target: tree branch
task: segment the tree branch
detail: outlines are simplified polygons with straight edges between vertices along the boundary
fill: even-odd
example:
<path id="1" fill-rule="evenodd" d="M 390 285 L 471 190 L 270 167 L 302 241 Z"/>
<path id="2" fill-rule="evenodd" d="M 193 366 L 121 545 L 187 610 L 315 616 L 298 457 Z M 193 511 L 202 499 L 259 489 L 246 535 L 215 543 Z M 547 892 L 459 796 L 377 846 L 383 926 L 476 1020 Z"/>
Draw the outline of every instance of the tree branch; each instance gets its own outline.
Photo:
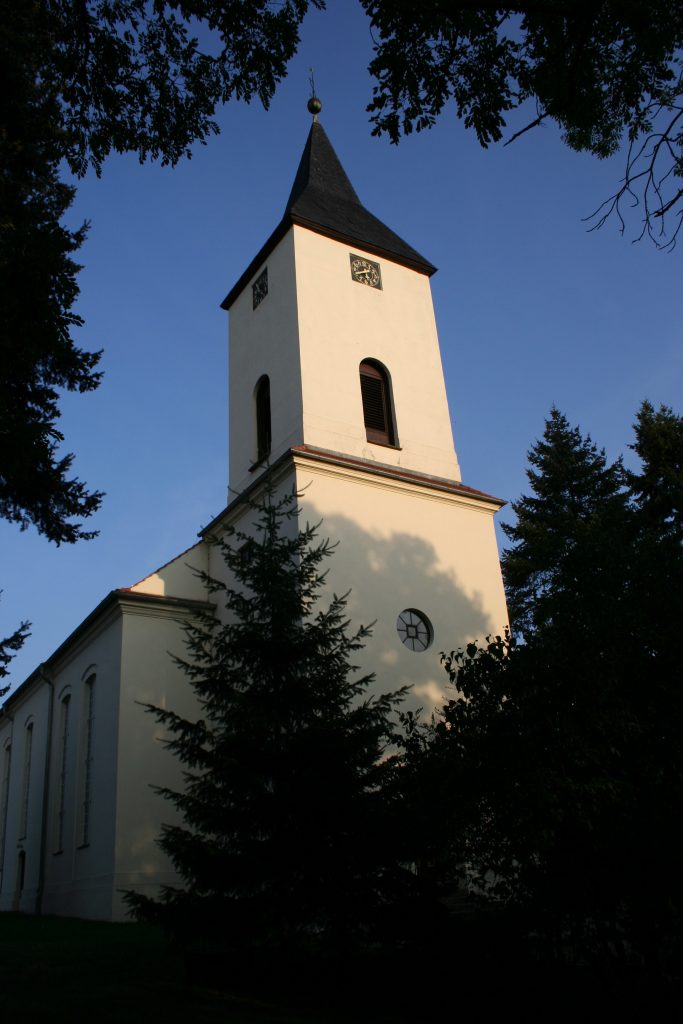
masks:
<path id="1" fill-rule="evenodd" d="M 544 112 L 535 119 L 520 130 L 514 133 L 504 144 L 505 147 L 510 144 L 530 130 L 540 125 L 548 116 L 547 112 Z"/>
<path id="2" fill-rule="evenodd" d="M 660 106 L 654 112 L 653 121 L 666 110 L 675 112 L 661 132 L 649 132 L 636 149 L 636 140 L 632 139 L 628 148 L 625 173 L 621 187 L 607 199 L 588 217 L 582 219 L 586 222 L 598 218 L 588 231 L 600 229 L 614 212 L 617 216 L 620 224 L 620 233 L 624 235 L 625 225 L 620 206 L 625 197 L 630 197 L 633 208 L 642 202 L 644 214 L 642 230 L 633 241 L 640 241 L 646 233 L 658 248 L 671 251 L 675 246 L 677 238 L 683 224 L 683 209 L 678 215 L 677 222 L 671 236 L 667 239 L 664 219 L 683 196 L 683 188 L 679 188 L 674 195 L 666 200 L 661 189 L 680 164 L 681 156 L 675 147 L 680 144 L 680 135 L 675 132 L 677 124 L 683 117 L 683 108 L 679 106 L 666 107 Z M 663 172 L 658 169 L 662 153 L 668 153 L 672 161 Z M 642 181 L 641 199 L 636 193 L 633 186 Z M 655 231 L 653 227 L 654 217 L 660 220 L 659 230 Z M 641 170 L 635 170 L 641 163 L 645 163 Z M 652 201 L 656 208 L 652 209 Z"/>

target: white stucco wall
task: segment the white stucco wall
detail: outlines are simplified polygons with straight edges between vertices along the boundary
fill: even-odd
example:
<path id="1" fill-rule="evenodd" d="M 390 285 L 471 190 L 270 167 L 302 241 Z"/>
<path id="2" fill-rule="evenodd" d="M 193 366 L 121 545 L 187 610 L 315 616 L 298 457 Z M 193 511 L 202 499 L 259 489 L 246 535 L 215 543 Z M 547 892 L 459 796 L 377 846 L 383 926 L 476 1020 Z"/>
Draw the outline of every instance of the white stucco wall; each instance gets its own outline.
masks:
<path id="1" fill-rule="evenodd" d="M 253 310 L 251 283 L 244 289 L 230 309 L 229 377 L 229 441 L 230 463 L 229 485 L 232 498 L 246 488 L 253 478 L 248 469 L 257 458 L 257 446 L 254 390 L 261 376 L 267 374 L 270 380 L 272 437 L 271 462 L 291 446 L 302 443 L 302 415 L 296 284 L 293 233 L 289 231 L 254 275 L 253 281 L 268 267 L 268 296 Z"/>
<path id="2" fill-rule="evenodd" d="M 0 727 L 0 750 L 3 754 L 7 740 L 11 743 L 9 789 L 4 833 L 2 873 L 0 881 L 0 910 L 14 910 L 33 912 L 38 892 L 40 873 L 40 846 L 45 770 L 45 757 L 49 712 L 49 692 L 38 680 L 26 689 L 5 716 Z M 27 731 L 30 726 L 32 735 L 27 808 L 24 815 L 26 747 Z M 23 886 L 20 892 L 19 865 L 22 855 L 24 859 Z"/>
<path id="3" fill-rule="evenodd" d="M 200 541 L 130 587 L 130 592 L 169 597 L 176 597 L 193 600 L 206 600 L 206 587 L 198 574 L 208 570 L 207 546 Z"/>
<path id="4" fill-rule="evenodd" d="M 457 481 L 460 473 L 454 446 L 428 276 L 294 225 L 254 274 L 254 280 L 268 268 L 268 295 L 253 310 L 251 284 L 247 285 L 230 309 L 229 375 L 230 486 L 233 498 L 252 482 L 250 468 L 257 456 L 254 390 L 262 374 L 270 378 L 272 434 L 271 463 L 288 448 L 302 443 Z M 381 362 L 390 374 L 398 445 L 392 449 L 366 441 L 358 367 L 367 357 Z M 351 278 L 349 256 L 352 251 L 381 264 L 382 290 L 364 286 Z"/>
<path id="5" fill-rule="evenodd" d="M 195 699 L 184 675 L 174 665 L 169 653 L 185 654 L 182 625 L 192 614 L 191 607 L 169 597 L 121 593 L 69 644 L 13 698 L 0 721 L 0 772 L 3 767 L 6 740 L 12 740 L 12 758 L 4 844 L 4 868 L 0 881 L 0 909 L 109 920 L 127 919 L 120 890 L 131 888 L 154 893 L 160 884 L 176 881 L 175 871 L 154 843 L 163 822 L 178 818 L 173 809 L 150 789 L 153 784 L 182 785 L 181 764 L 161 746 L 162 730 L 140 705 L 146 702 L 171 707 L 182 715 L 195 713 Z M 94 687 L 88 830 L 85 836 L 83 813 L 88 704 L 87 684 L 94 676 Z M 26 725 L 33 724 L 33 737 L 26 832 L 21 829 Z M 65 697 L 69 698 L 66 758 L 63 754 L 62 709 Z M 19 854 L 25 854 L 24 886 L 18 893 Z M 51 743 L 47 743 L 51 687 L 47 680 L 51 678 L 53 699 Z M 46 751 L 50 762 L 45 800 Z M 58 823 L 61 809 L 64 813 L 61 834 Z M 42 896 L 40 890 L 41 858 L 43 865 Z"/>
<path id="6" fill-rule="evenodd" d="M 300 227 L 293 227 L 295 256 L 305 444 L 455 480 L 459 479 L 428 276 Z M 391 377 L 398 449 L 368 443 L 364 428 L 358 365 L 368 357 L 383 363 Z M 350 252 L 380 263 L 383 287 L 377 290 L 354 281 L 350 275 Z"/>
<path id="7" fill-rule="evenodd" d="M 269 294 L 254 311 L 249 284 L 230 311 L 230 400 L 231 484 L 239 490 L 254 481 L 247 467 L 255 452 L 254 388 L 262 373 L 270 375 L 273 427 L 272 461 L 295 444 L 341 454 L 375 465 L 380 472 L 382 465 L 444 480 L 459 481 L 460 473 L 454 444 L 428 276 L 295 224 L 254 275 L 254 279 L 268 266 Z M 416 703 L 437 703 L 443 698 L 445 678 L 438 653 L 502 630 L 507 619 L 493 519 L 499 505 L 366 473 L 361 467 L 341 469 L 295 455 L 296 470 L 288 483 L 303 493 L 304 518 L 323 521 L 321 533 L 340 543 L 330 565 L 331 587 L 339 592 L 351 589 L 349 611 L 355 622 L 377 621 L 363 658 L 364 666 L 377 672 L 379 690 L 412 685 Z M 358 366 L 368 357 L 384 365 L 390 375 L 397 439 L 395 448 L 366 441 Z M 402 646 L 396 634 L 396 617 L 405 607 L 422 609 L 434 625 L 435 639 L 429 651 L 419 655 Z M 382 288 L 377 290 L 352 280 L 350 252 L 381 264 Z M 212 575 L 223 572 L 213 552 L 209 554 Z M 276 411 L 285 397 L 287 417 Z"/>
<path id="8" fill-rule="evenodd" d="M 300 494 L 300 524 L 321 522 L 318 537 L 338 544 L 327 566 L 329 573 L 322 600 L 350 590 L 347 609 L 354 628 L 374 621 L 373 634 L 358 659 L 363 672 L 375 671 L 377 693 L 409 686 L 413 689 L 405 707 L 430 709 L 441 704 L 447 694 L 447 681 L 439 655 L 487 635 L 501 633 L 508 621 L 493 520 L 498 503 L 437 490 L 424 485 L 370 474 L 356 467 L 333 465 L 295 454 L 291 463 L 278 467 L 274 480 L 275 496 L 295 490 Z M 414 607 L 426 614 L 434 629 L 434 641 L 427 652 L 415 653 L 400 643 L 395 624 L 400 611 Z M 249 536 L 253 513 L 246 504 L 234 506 L 226 520 Z M 225 580 L 229 579 L 220 551 L 214 547 L 209 552 L 211 576 Z M 225 618 L 218 600 L 216 615 Z M 286 527 L 296 529 L 296 521 Z"/>
<path id="9" fill-rule="evenodd" d="M 440 652 L 455 649 L 474 639 L 501 632 L 508 621 L 493 522 L 496 505 L 348 469 L 297 459 L 296 482 L 302 497 L 302 519 L 317 522 L 322 519 L 319 535 L 339 543 L 329 565 L 328 591 L 342 593 L 350 589 L 348 612 L 355 625 L 375 621 L 372 634 L 360 659 L 364 670 L 376 673 L 378 693 L 408 685 L 414 690 L 406 705 L 429 709 L 443 702 L 447 680 L 439 659 Z M 401 644 L 395 628 L 398 614 L 411 607 L 426 613 L 434 628 L 434 642 L 426 652 L 416 653 Z"/>
<path id="10" fill-rule="evenodd" d="M 0 730 L 0 748 L 10 728 L 12 733 L 12 760 L 0 908 L 53 914 L 106 919 L 111 915 L 115 815 L 117 730 L 120 657 L 120 618 L 114 605 L 42 671 L 35 674 L 10 702 Z M 83 722 L 86 714 L 85 685 L 90 677 L 95 676 L 89 841 L 84 846 L 81 833 L 85 745 Z M 25 835 L 21 837 L 25 739 L 26 722 L 34 723 L 29 791 L 29 810 Z M 66 758 L 62 761 L 61 718 L 62 700 L 69 698 Z M 17 892 L 19 854 L 24 851 L 26 859 L 23 892 Z M 58 842 L 58 822 L 63 784 L 63 819 L 61 848 Z M 51 699 L 52 705 L 50 738 L 47 742 Z M 49 773 L 45 771 L 49 750 Z M 41 859 L 43 884 L 40 890 Z"/>
<path id="11" fill-rule="evenodd" d="M 163 823 L 177 822 L 179 817 L 173 806 L 154 792 L 152 786 L 159 785 L 182 788 L 182 767 L 179 761 L 164 748 L 162 740 L 168 734 L 142 706 L 149 703 L 189 717 L 198 714 L 195 697 L 184 673 L 173 663 L 172 654 L 182 657 L 186 654 L 182 625 L 192 614 L 186 609 L 152 605 L 148 607 L 124 604 L 121 668 L 121 691 L 118 726 L 118 785 L 115 817 L 116 825 L 115 869 L 112 916 L 116 920 L 124 920 L 129 916 L 120 890 L 131 889 L 154 896 L 160 884 L 173 884 L 178 882 L 173 866 L 156 844 Z"/>
<path id="12" fill-rule="evenodd" d="M 55 700 L 53 720 L 46 848 L 45 890 L 42 907 L 43 913 L 101 919 L 110 919 L 112 905 L 113 863 L 117 785 L 118 713 L 122 625 L 119 610 L 114 606 L 102 622 L 65 654 L 53 671 Z M 82 807 L 86 749 L 87 681 L 94 675 L 92 755 L 90 770 L 90 798 L 87 843 L 82 842 Z M 63 835 L 61 850 L 58 843 L 58 824 L 61 762 L 60 705 L 67 692 L 70 696 Z"/>

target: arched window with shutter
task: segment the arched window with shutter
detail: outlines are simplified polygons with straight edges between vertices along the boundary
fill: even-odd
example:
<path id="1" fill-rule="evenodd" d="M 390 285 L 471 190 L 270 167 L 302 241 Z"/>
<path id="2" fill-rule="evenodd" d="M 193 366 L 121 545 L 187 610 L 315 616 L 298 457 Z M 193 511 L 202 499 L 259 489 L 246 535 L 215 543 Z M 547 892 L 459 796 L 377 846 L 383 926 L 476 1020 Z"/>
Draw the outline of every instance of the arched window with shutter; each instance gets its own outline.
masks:
<path id="1" fill-rule="evenodd" d="M 368 359 L 361 362 L 359 370 L 364 421 L 367 440 L 371 442 L 393 446 L 396 442 L 395 436 L 390 379 L 384 367 L 376 361 Z"/>
<path id="2" fill-rule="evenodd" d="M 270 388 L 269 376 L 264 375 L 259 380 L 256 386 L 255 393 L 256 417 L 257 451 L 256 465 L 260 463 L 268 457 L 271 451 L 271 421 Z"/>

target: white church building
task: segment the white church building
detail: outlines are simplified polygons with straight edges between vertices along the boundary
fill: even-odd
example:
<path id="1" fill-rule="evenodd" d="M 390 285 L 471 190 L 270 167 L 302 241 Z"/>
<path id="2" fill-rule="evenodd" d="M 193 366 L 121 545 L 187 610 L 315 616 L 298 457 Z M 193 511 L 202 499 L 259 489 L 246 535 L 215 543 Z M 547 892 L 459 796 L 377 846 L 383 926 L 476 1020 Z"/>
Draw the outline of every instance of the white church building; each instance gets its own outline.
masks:
<path id="1" fill-rule="evenodd" d="M 186 678 L 167 653 L 185 654 L 182 626 L 210 601 L 196 570 L 219 576 L 225 571 L 220 554 L 207 539 L 229 524 L 249 525 L 245 496 L 257 497 L 268 470 L 276 488 L 300 492 L 303 521 L 322 522 L 320 534 L 339 544 L 330 564 L 330 590 L 350 593 L 348 612 L 353 624 L 376 622 L 363 654 L 363 671 L 375 671 L 379 693 L 411 684 L 413 705 L 429 707 L 440 700 L 445 680 L 438 653 L 502 630 L 507 619 L 493 519 L 503 502 L 462 483 L 453 440 L 430 287 L 436 268 L 363 207 L 316 117 L 309 135 L 282 219 L 222 303 L 229 312 L 229 504 L 190 548 L 130 588 L 111 591 L 51 656 L 7 700 L 0 712 L 0 909 L 120 921 L 126 916 L 122 890 L 154 891 L 159 884 L 177 881 L 172 867 L 155 843 L 162 821 L 172 821 L 176 810 L 153 791 L 152 785 L 180 785 L 181 767 L 163 747 L 161 726 L 140 705 L 149 702 L 191 717 L 195 701 Z"/>

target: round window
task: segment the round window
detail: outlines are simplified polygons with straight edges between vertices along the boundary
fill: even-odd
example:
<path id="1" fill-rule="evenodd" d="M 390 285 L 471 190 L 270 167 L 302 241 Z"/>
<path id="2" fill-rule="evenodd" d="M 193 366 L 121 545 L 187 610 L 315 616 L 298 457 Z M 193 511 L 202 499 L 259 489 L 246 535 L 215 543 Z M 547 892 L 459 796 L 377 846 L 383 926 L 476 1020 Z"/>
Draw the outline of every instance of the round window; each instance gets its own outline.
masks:
<path id="1" fill-rule="evenodd" d="M 434 632 L 430 621 L 424 613 L 416 609 L 411 608 L 401 612 L 397 619 L 396 628 L 401 641 L 410 651 L 421 652 L 429 648 L 433 640 Z"/>

